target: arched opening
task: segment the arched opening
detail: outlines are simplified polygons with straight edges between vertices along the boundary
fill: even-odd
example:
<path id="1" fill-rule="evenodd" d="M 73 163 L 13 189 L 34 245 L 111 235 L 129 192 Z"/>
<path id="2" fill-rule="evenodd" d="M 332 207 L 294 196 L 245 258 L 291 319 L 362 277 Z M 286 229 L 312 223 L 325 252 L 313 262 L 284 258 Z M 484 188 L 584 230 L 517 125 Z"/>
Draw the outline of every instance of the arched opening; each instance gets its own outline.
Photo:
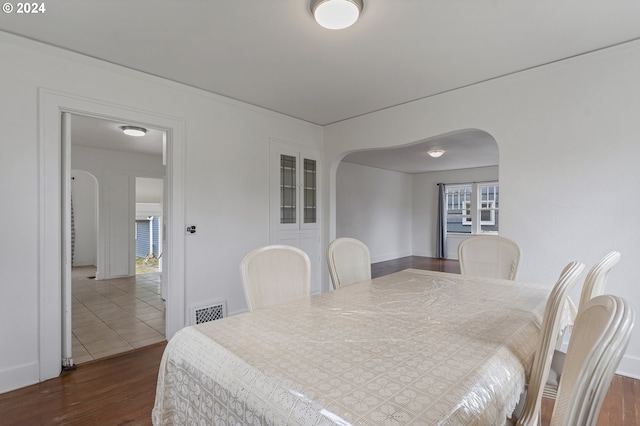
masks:
<path id="1" fill-rule="evenodd" d="M 75 169 L 71 171 L 71 225 L 72 229 L 71 236 L 72 267 L 92 266 L 98 268 L 98 197 L 98 181 L 96 177 L 87 171 Z"/>
<path id="2" fill-rule="evenodd" d="M 372 263 L 412 256 L 436 258 L 436 238 L 438 195 L 438 183 L 462 185 L 483 182 L 499 182 L 499 158 L 497 141 L 489 134 L 480 130 L 472 129 L 454 132 L 430 138 L 405 146 L 366 150 L 348 153 L 338 165 L 336 173 L 336 237 L 348 236 L 360 239 L 369 246 Z M 445 258 L 456 259 L 457 244 L 470 234 L 453 232 L 448 235 L 449 243 Z M 437 158 L 431 157 L 427 152 L 433 149 L 443 150 L 444 154 Z"/>

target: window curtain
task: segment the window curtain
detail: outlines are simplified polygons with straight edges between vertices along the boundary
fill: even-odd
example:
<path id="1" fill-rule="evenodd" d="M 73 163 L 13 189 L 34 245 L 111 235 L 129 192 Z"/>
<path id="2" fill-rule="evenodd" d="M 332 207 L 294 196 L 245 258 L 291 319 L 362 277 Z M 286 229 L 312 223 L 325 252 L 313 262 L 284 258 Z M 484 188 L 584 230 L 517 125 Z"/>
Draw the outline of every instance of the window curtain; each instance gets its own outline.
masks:
<path id="1" fill-rule="evenodd" d="M 447 254 L 447 239 L 446 216 L 446 185 L 443 183 L 438 183 L 438 195 L 437 218 L 436 252 L 436 257 L 445 259 Z"/>

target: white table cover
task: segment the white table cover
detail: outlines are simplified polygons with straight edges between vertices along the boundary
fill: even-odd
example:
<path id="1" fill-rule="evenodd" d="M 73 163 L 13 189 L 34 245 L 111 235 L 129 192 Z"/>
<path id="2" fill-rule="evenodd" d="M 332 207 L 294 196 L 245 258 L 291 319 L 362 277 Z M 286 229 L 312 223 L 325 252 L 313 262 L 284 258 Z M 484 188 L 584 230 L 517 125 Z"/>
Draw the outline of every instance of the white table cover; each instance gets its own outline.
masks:
<path id="1" fill-rule="evenodd" d="M 542 315 L 550 287 L 516 282 L 418 270 L 407 270 L 309 298 L 182 329 L 169 341 L 160 366 L 153 417 L 153 425 L 405 425 L 501 425 L 516 404 L 525 382 L 525 367 L 532 361 Z"/>

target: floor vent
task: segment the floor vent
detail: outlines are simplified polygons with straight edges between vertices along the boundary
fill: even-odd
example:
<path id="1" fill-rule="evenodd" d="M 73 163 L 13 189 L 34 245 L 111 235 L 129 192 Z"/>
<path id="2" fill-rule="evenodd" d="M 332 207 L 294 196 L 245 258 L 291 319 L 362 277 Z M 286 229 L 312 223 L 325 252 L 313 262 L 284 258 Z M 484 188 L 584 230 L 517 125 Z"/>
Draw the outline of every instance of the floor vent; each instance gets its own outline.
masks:
<path id="1" fill-rule="evenodd" d="M 224 301 L 217 301 L 213 302 L 209 302 L 201 305 L 191 307 L 191 324 L 199 324 L 216 320 L 223 318 L 227 316 L 226 311 L 226 305 Z"/>

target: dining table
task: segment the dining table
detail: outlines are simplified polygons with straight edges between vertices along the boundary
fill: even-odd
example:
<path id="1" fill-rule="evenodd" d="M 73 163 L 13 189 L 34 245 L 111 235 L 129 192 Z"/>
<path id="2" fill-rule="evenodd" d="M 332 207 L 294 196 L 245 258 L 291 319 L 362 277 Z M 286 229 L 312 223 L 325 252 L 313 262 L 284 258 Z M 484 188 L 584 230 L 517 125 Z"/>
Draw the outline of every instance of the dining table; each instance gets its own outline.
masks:
<path id="1" fill-rule="evenodd" d="M 152 421 L 157 425 L 502 425 L 515 407 L 525 387 L 527 371 L 535 353 L 542 318 L 551 285 L 540 284 L 413 269 L 406 270 L 342 287 L 336 290 L 183 328 L 169 340 L 160 365 Z M 573 320 L 569 311 L 562 320 L 565 326 Z"/>

